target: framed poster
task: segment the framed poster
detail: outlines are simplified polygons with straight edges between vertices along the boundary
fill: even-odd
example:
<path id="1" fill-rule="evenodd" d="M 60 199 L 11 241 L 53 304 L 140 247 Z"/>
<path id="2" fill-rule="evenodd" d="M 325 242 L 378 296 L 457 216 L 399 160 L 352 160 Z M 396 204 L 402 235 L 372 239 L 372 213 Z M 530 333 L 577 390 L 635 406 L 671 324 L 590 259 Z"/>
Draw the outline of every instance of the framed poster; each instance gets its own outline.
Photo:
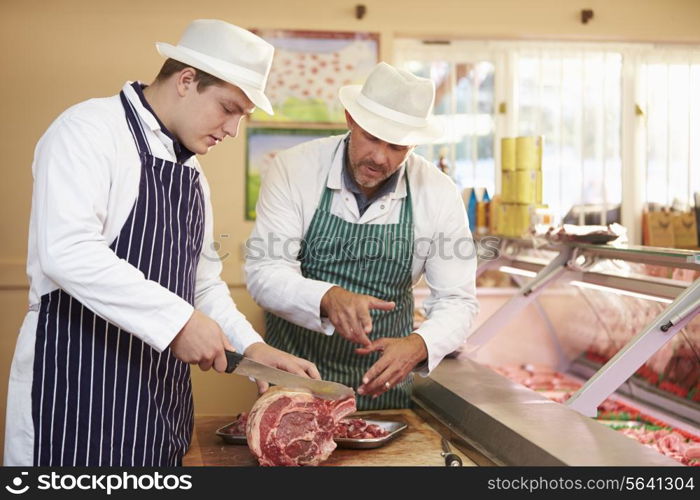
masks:
<path id="1" fill-rule="evenodd" d="M 245 220 L 255 220 L 256 215 L 255 210 L 260 188 L 261 175 L 274 157 L 276 153 L 307 141 L 323 137 L 344 134 L 348 130 L 344 128 L 317 128 L 313 129 L 273 128 L 248 128 L 247 135 L 245 194 Z"/>
<path id="2" fill-rule="evenodd" d="M 265 93 L 270 99 L 276 115 L 271 116 L 257 109 L 250 119 L 257 123 L 270 122 L 345 123 L 343 108 L 338 98 L 338 91 L 341 86 L 352 84 L 361 84 L 378 61 L 379 53 L 379 35 L 374 33 L 273 30 L 255 30 L 256 33 L 275 47 L 275 53 Z"/>

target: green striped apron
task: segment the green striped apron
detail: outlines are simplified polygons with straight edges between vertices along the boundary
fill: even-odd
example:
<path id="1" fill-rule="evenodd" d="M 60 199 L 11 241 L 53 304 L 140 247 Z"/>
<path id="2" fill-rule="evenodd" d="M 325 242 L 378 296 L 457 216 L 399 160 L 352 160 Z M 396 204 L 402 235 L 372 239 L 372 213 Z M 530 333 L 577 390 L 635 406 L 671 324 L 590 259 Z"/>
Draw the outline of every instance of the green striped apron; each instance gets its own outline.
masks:
<path id="1" fill-rule="evenodd" d="M 357 224 L 346 221 L 330 212 L 333 191 L 326 187 L 300 249 L 301 274 L 306 278 L 333 283 L 355 293 L 366 294 L 388 301 L 395 301 L 396 307 L 391 311 L 370 310 L 373 328 L 368 337 L 373 340 L 383 337 L 399 338 L 407 336 L 412 332 L 413 302 L 411 271 L 414 233 L 410 191 L 406 175 L 407 195 L 402 205 L 399 222 L 395 224 Z M 266 311 L 266 342 L 277 348 L 314 362 L 324 379 L 339 382 L 355 388 L 359 386 L 363 375 L 379 359 L 379 353 L 361 356 L 353 352 L 359 345 L 348 341 L 338 334 L 330 336 L 303 328 Z M 368 410 L 409 407 L 411 401 L 412 373 L 406 379 L 375 399 L 370 396 L 357 396 L 357 410 Z"/>

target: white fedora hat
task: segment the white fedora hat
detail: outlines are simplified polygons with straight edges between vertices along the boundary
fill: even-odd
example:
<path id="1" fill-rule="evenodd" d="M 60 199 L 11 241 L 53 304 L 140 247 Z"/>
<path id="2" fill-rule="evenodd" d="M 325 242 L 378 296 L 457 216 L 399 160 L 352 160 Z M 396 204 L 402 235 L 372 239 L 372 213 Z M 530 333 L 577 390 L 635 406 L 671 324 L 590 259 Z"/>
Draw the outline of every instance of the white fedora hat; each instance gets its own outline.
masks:
<path id="1" fill-rule="evenodd" d="M 208 73 L 240 88 L 255 105 L 271 115 L 273 114 L 272 106 L 264 91 L 271 66 L 275 47 L 258 36 L 240 27 L 219 20 L 201 19 L 190 22 L 177 46 L 161 42 L 156 43 L 157 50 L 162 56 L 176 60 Z"/>
<path id="2" fill-rule="evenodd" d="M 417 145 L 431 143 L 440 138 L 444 131 L 432 114 L 435 91 L 434 83 L 429 79 L 418 77 L 406 71 L 395 68 L 381 61 L 371 72 L 363 85 L 351 85 L 342 87 L 339 92 L 340 101 L 357 124 L 363 129 L 374 136 L 388 143 L 400 145 Z"/>

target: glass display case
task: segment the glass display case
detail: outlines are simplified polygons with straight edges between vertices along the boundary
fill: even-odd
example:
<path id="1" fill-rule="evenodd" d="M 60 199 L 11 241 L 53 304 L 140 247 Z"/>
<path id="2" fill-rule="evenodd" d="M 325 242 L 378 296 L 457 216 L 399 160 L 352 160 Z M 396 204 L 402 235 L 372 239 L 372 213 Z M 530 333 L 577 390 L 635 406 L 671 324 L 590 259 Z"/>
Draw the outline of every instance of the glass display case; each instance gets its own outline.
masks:
<path id="1" fill-rule="evenodd" d="M 534 240 L 501 239 L 497 246 L 480 244 L 480 258 L 477 274 L 483 279 L 489 273 L 506 273 L 511 279 L 510 297 L 478 326 L 456 357 L 455 363 L 475 361 L 584 417 L 590 417 L 682 464 L 700 465 L 700 294 L 700 252 L 653 248 L 572 243 L 556 244 Z M 533 361 L 535 351 L 546 351 L 548 363 Z M 525 317 L 534 310 L 540 320 L 536 323 Z M 557 455 L 558 444 L 552 444 L 552 456 Z M 514 422 L 518 422 L 518 409 L 511 416 Z"/>

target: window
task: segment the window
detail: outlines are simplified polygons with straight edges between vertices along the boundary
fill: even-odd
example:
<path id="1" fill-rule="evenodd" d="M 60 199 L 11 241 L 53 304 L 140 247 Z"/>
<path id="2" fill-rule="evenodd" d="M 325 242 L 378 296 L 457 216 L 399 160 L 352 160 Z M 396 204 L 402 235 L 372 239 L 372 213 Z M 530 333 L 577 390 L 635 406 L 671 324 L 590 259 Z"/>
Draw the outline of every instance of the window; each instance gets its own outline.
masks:
<path id="1" fill-rule="evenodd" d="M 639 102 L 639 112 L 646 115 L 646 186 L 645 195 L 646 201 L 667 206 L 674 204 L 680 208 L 692 205 L 693 193 L 700 191 L 700 58 L 698 51 L 672 50 L 655 50 L 644 55 L 639 74 L 640 83 Z"/>
<path id="2" fill-rule="evenodd" d="M 631 243 L 641 243 L 641 214 L 645 201 L 684 208 L 692 203 L 694 193 L 700 191 L 700 46 L 683 47 L 646 44 L 482 41 L 425 42 L 398 38 L 395 42 L 395 64 L 408 70 L 434 79 L 437 90 L 436 113 L 446 123 L 448 132 L 440 143 L 419 148 L 418 152 L 434 162 L 443 154 L 451 168 L 450 173 L 460 187 L 487 187 L 491 194 L 500 191 L 500 138 L 524 135 L 544 135 L 543 162 L 543 200 L 558 216 L 563 216 L 575 205 L 593 205 L 599 207 L 602 223 L 609 210 L 621 203 L 622 224 L 627 226 Z"/>
<path id="3" fill-rule="evenodd" d="M 436 113 L 447 124 L 447 133 L 443 141 L 416 150 L 434 162 L 443 154 L 452 168 L 450 173 L 460 187 L 486 187 L 491 194 L 499 189 L 499 144 L 502 137 L 539 134 L 545 138 L 543 154 L 543 200 L 562 218 L 574 204 L 599 204 L 603 207 L 621 203 L 621 83 L 622 57 L 620 53 L 597 46 L 578 44 L 452 41 L 449 45 L 427 45 L 415 40 L 396 40 L 397 64 L 418 75 L 432 78 L 436 85 Z"/>
<path id="4" fill-rule="evenodd" d="M 573 205 L 600 205 L 603 215 L 611 205 L 620 204 L 622 191 L 621 178 L 621 83 L 622 57 L 620 52 L 594 50 L 550 49 L 522 49 L 517 51 L 515 112 L 517 116 L 517 136 L 544 135 L 543 160 L 543 199 L 555 213 L 563 217 Z"/>
<path id="5" fill-rule="evenodd" d="M 497 149 L 496 134 L 496 67 L 489 51 L 482 50 L 461 54 L 444 45 L 426 46 L 414 41 L 406 41 L 407 45 L 402 46 L 400 66 L 417 75 L 432 79 L 436 88 L 434 113 L 444 126 L 445 136 L 436 143 L 418 147 L 415 151 L 437 165 L 442 160 L 446 162 L 448 173 L 461 189 L 469 187 L 484 187 L 492 196 L 496 189 L 495 153 Z"/>

